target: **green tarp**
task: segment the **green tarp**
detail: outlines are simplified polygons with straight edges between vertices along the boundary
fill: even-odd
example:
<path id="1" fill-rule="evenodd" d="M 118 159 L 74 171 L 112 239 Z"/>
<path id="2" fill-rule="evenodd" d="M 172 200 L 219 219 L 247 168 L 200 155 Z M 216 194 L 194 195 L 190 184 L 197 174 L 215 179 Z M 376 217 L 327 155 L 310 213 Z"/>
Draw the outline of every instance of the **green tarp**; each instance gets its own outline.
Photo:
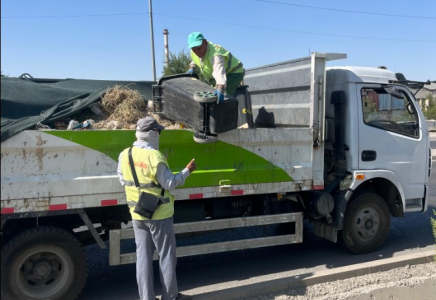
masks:
<path id="1" fill-rule="evenodd" d="M 77 113 L 86 108 L 91 104 L 100 100 L 109 87 L 117 85 L 127 86 L 138 91 L 146 101 L 152 98 L 151 86 L 156 83 L 149 81 L 112 81 L 100 80 L 66 79 L 63 80 L 51 79 L 19 78 L 1 77 L 1 142 L 24 130 L 33 128 L 39 123 L 44 124 L 48 124 L 60 119 L 70 116 Z"/>

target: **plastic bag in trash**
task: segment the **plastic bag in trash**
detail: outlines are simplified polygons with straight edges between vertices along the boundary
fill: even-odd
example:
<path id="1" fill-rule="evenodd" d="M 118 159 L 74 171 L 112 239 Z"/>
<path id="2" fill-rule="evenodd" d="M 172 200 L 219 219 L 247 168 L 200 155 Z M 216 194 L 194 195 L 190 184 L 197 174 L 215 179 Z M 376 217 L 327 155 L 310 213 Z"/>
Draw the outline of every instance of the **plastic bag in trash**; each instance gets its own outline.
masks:
<path id="1" fill-rule="evenodd" d="M 68 125 L 67 130 L 74 130 L 79 124 L 79 122 L 75 120 L 71 120 Z"/>
<path id="2" fill-rule="evenodd" d="M 35 129 L 52 129 L 47 125 L 45 125 L 39 122 L 38 122 L 35 127 Z"/>
<path id="3" fill-rule="evenodd" d="M 67 130 L 79 130 L 94 129 L 94 124 L 95 124 L 94 120 L 90 119 L 89 119 L 87 120 L 86 120 L 82 123 L 80 123 L 74 120 L 70 121 L 69 126 L 68 124 Z"/>

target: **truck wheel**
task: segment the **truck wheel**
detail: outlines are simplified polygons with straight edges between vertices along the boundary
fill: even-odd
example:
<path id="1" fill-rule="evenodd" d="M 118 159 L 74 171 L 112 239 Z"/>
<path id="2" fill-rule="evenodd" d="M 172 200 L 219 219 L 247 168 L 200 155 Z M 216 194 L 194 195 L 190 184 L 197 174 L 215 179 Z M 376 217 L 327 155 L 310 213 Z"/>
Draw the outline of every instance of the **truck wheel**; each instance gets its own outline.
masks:
<path id="1" fill-rule="evenodd" d="M 8 242 L 1 250 L 1 298 L 13 300 L 24 299 L 34 300 L 39 299 L 62 300 L 74 300 L 84 287 L 87 277 L 87 259 L 83 247 L 76 237 L 62 229 L 54 227 L 38 227 L 23 232 Z"/>
<path id="2" fill-rule="evenodd" d="M 344 227 L 342 231 L 343 240 L 348 250 L 356 254 L 370 253 L 378 249 L 386 239 L 390 225 L 390 215 L 388 207 L 385 201 L 378 195 L 374 193 L 364 193 L 355 198 L 346 209 L 344 221 Z"/>

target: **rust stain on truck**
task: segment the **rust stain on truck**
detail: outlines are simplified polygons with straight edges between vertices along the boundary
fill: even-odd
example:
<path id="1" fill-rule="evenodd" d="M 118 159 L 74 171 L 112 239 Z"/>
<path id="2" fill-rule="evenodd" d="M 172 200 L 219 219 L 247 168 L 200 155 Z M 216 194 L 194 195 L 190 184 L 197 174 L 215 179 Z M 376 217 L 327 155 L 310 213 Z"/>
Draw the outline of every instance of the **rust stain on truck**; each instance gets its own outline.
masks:
<path id="1" fill-rule="evenodd" d="M 43 140 L 41 135 L 37 135 L 39 136 L 36 136 L 36 145 L 39 147 L 47 143 L 47 140 Z"/>
<path id="2" fill-rule="evenodd" d="M 40 146 L 42 146 L 47 143 L 47 140 L 43 140 L 41 135 L 37 135 L 36 138 L 36 143 L 37 147 L 35 151 L 35 155 L 38 162 L 39 171 L 42 171 L 43 169 L 43 157 L 45 156 L 44 151 L 44 149 Z"/>
<path id="3" fill-rule="evenodd" d="M 38 163 L 39 169 L 39 171 L 42 171 L 43 169 L 43 162 L 44 152 L 43 148 L 36 148 L 35 153 Z"/>

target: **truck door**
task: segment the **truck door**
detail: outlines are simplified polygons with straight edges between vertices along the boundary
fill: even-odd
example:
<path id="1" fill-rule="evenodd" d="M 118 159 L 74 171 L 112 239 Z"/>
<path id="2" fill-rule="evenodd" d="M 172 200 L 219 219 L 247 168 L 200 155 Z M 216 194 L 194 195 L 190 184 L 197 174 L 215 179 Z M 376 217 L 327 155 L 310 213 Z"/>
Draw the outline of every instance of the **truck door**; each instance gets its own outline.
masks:
<path id="1" fill-rule="evenodd" d="M 427 135 L 425 120 L 410 91 L 401 86 L 394 86 L 371 84 L 357 84 L 357 96 L 361 103 L 358 107 L 359 115 L 359 169 L 372 170 L 379 169 L 390 170 L 396 174 L 403 188 L 407 200 L 423 199 L 425 186 L 427 179 L 427 162 L 428 158 Z"/>

